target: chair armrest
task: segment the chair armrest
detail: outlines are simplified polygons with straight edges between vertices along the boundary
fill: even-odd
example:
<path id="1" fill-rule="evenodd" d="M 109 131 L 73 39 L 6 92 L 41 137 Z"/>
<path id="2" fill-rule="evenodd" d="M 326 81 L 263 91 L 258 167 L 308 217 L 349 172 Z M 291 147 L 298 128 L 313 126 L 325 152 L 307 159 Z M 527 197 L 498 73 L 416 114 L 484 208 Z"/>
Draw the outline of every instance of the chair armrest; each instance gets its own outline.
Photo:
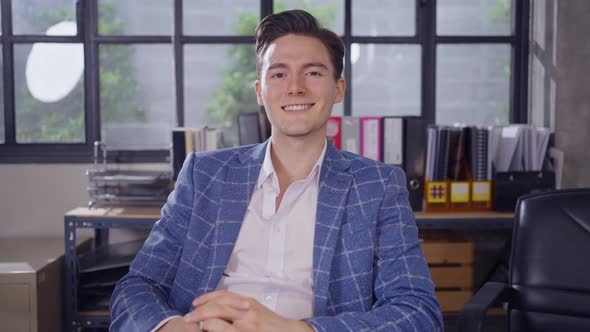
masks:
<path id="1" fill-rule="evenodd" d="M 507 284 L 499 282 L 487 282 L 465 305 L 460 313 L 458 324 L 458 332 L 474 332 L 481 331 L 487 310 L 492 306 L 499 303 L 507 301 L 510 297 L 512 293 L 512 289 Z"/>

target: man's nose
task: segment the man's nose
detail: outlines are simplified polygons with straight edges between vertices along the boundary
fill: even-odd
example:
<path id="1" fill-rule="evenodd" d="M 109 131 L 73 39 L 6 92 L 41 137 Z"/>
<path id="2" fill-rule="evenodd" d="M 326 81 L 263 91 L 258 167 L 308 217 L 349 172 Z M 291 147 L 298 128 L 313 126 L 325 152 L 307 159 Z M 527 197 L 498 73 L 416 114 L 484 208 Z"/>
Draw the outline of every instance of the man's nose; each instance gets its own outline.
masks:
<path id="1" fill-rule="evenodd" d="M 288 91 L 290 95 L 294 95 L 303 94 L 305 91 L 305 85 L 304 78 L 296 76 L 297 77 L 292 77 L 289 81 Z"/>

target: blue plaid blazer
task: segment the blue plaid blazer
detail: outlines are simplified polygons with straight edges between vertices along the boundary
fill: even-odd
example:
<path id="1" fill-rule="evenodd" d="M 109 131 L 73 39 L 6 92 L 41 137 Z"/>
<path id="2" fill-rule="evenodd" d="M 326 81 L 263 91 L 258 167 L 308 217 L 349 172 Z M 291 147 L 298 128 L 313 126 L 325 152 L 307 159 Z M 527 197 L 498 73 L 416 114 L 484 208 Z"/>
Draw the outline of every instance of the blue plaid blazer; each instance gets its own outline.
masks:
<path id="1" fill-rule="evenodd" d="M 441 307 L 434 295 L 434 286 L 422 252 L 412 211 L 408 203 L 405 176 L 401 169 L 338 150 L 329 143 L 320 173 L 314 244 L 313 266 L 314 316 L 306 320 L 318 331 L 442 331 Z M 111 300 L 111 331 L 148 331 L 170 315 L 183 315 L 193 309 L 191 303 L 193 299 L 216 288 L 232 252 L 263 162 L 266 143 L 190 155 L 185 161 L 174 190 L 162 210 L 161 218 L 154 226 L 144 245 L 131 265 L 129 273 L 119 281 Z"/>

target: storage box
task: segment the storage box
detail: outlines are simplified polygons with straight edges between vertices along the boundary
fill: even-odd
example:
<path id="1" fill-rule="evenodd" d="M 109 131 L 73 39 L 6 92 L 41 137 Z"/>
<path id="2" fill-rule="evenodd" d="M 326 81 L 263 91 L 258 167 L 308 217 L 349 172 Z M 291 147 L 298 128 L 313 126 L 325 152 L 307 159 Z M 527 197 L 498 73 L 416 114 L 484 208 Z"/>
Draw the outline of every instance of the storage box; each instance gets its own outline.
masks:
<path id="1" fill-rule="evenodd" d="M 463 307 L 469 300 L 474 292 L 467 290 L 446 290 L 440 291 L 436 290 L 435 294 L 441 305 L 443 312 L 457 312 L 461 311 Z"/>
<path id="2" fill-rule="evenodd" d="M 465 303 L 469 300 L 473 292 L 473 277 L 474 243 L 469 241 L 446 241 L 437 240 L 433 241 L 426 241 L 421 244 L 435 285 L 435 293 L 441 305 L 443 312 L 453 312 L 460 311 Z"/>

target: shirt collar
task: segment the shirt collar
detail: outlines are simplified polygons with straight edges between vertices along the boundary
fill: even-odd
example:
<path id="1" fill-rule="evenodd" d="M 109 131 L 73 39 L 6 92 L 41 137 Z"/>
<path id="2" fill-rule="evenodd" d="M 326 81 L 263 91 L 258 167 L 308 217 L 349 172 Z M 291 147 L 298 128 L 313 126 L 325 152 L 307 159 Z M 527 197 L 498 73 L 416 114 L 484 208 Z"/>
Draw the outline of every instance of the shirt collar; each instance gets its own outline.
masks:
<path id="1" fill-rule="evenodd" d="M 271 157 L 271 140 L 269 138 L 265 153 L 265 155 L 256 187 L 259 189 L 262 185 L 268 178 L 272 176 L 276 176 L 274 168 Z M 325 155 L 327 148 L 327 138 L 324 142 L 324 146 L 322 151 L 318 159 L 314 165 L 312 169 L 308 175 L 305 180 L 309 180 L 311 177 L 316 176 L 316 182 L 320 181 L 319 180 L 319 174 Z"/>

